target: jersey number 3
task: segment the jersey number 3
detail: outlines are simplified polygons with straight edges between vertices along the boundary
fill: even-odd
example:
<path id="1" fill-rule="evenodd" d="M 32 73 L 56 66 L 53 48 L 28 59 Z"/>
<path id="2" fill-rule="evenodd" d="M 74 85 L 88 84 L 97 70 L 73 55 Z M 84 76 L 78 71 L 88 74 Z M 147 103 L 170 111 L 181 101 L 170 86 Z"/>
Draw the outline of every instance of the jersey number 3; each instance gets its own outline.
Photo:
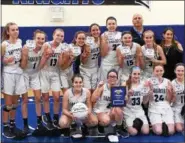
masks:
<path id="1" fill-rule="evenodd" d="M 132 98 L 132 103 L 133 107 L 135 105 L 140 105 L 140 98 L 139 97 L 137 98 Z"/>

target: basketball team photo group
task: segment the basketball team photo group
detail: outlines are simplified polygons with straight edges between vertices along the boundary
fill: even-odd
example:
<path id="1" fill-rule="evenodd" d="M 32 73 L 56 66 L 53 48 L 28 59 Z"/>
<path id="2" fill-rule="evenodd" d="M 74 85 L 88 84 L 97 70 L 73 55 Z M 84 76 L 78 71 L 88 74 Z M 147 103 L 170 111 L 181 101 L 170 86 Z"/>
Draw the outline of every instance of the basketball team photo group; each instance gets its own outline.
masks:
<path id="1" fill-rule="evenodd" d="M 183 47 L 173 28 L 167 25 L 164 28 L 160 36 L 156 37 L 156 31 L 143 26 L 144 16 L 138 12 L 132 15 L 132 27 L 123 31 L 118 30 L 119 25 L 116 16 L 109 15 L 105 20 L 105 28 L 102 30 L 101 26 L 97 23 L 92 23 L 86 31 L 79 29 L 71 37 L 72 41 L 68 42 L 65 41 L 65 36 L 70 34 L 61 26 L 53 29 L 51 35 L 41 28 L 34 29 L 31 34 L 32 36 L 24 41 L 20 37 L 19 24 L 15 21 L 8 21 L 2 29 L 1 56 L 1 96 L 3 100 L 1 107 L 1 113 L 2 117 L 1 126 L 2 138 L 9 139 L 9 141 L 20 141 L 32 136 L 36 138 L 44 137 L 55 138 L 55 137 L 76 139 L 80 140 L 87 137 L 102 137 L 109 142 L 119 142 L 120 138 L 128 138 L 141 135 L 151 135 L 160 136 L 168 138 L 177 133 L 184 135 L 185 102 L 184 81 Z M 29 107 L 30 97 L 34 106 Z M 34 121 L 34 129 L 29 123 Z M 17 122 L 21 122 L 21 128 L 17 126 Z M 53 37 L 48 41 L 48 36 Z M 20 112 L 19 116 L 16 112 Z"/>

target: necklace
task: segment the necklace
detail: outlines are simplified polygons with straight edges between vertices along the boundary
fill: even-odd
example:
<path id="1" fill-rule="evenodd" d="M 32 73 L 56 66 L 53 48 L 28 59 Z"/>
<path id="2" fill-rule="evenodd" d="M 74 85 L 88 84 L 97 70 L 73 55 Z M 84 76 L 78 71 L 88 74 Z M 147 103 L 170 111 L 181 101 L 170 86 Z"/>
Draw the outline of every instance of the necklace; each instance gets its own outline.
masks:
<path id="1" fill-rule="evenodd" d="M 168 55 L 170 48 L 171 47 L 166 47 L 165 50 L 165 54 Z"/>

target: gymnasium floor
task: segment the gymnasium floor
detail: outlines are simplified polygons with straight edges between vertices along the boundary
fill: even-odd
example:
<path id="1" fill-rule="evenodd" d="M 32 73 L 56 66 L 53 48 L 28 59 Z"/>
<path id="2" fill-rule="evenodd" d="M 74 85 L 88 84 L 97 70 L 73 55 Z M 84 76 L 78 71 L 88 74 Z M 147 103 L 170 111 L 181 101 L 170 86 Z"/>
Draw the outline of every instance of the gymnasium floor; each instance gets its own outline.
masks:
<path id="1" fill-rule="evenodd" d="M 11 139 L 8 139 L 4 138 L 1 134 L 1 142 L 6 143 L 14 142 L 34 143 L 46 142 L 51 143 L 59 143 L 57 142 L 64 143 L 106 143 L 108 142 L 104 139 L 106 138 L 97 138 L 89 137 L 82 140 L 72 140 L 71 138 L 65 137 L 55 137 L 51 138 L 47 137 L 40 137 L 38 138 L 30 136 L 25 139 L 20 141 L 16 141 Z M 166 137 L 156 136 L 151 134 L 146 136 L 142 135 L 133 137 L 126 138 L 126 139 L 122 138 L 118 139 L 120 140 L 120 143 L 143 143 L 141 142 L 148 143 L 167 143 L 165 142 L 174 143 L 183 143 L 185 142 L 185 138 L 183 134 L 181 132 L 170 137 Z M 29 113 L 29 125 L 34 128 L 36 127 L 36 118 L 35 107 L 33 97 L 29 97 L 28 109 Z M 16 123 L 19 128 L 22 128 L 23 126 L 23 122 L 22 120 L 21 109 L 19 105 L 16 115 Z M 52 112 L 52 110 L 53 100 L 54 99 L 50 98 L 51 108 L 50 108 Z M 1 99 L 1 105 L 3 105 L 4 101 L 4 99 Z"/>

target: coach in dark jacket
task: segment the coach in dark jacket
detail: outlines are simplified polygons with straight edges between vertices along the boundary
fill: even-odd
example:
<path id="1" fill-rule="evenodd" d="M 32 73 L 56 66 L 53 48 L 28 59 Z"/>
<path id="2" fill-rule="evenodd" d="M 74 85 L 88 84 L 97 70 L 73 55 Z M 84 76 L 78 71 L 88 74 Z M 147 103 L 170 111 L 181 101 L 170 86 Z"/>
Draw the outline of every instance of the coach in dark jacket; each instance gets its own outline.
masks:
<path id="1" fill-rule="evenodd" d="M 130 30 L 131 33 L 133 38 L 133 42 L 135 42 L 141 45 L 141 46 L 144 45 L 143 34 L 143 33 L 148 29 L 144 28 L 143 23 L 143 18 L 141 14 L 134 14 L 132 20 L 133 26 Z M 159 44 L 161 43 L 161 39 L 157 37 L 156 33 L 155 35 L 155 41 L 158 45 Z M 154 31 L 153 31 L 154 33 L 156 32 Z"/>

